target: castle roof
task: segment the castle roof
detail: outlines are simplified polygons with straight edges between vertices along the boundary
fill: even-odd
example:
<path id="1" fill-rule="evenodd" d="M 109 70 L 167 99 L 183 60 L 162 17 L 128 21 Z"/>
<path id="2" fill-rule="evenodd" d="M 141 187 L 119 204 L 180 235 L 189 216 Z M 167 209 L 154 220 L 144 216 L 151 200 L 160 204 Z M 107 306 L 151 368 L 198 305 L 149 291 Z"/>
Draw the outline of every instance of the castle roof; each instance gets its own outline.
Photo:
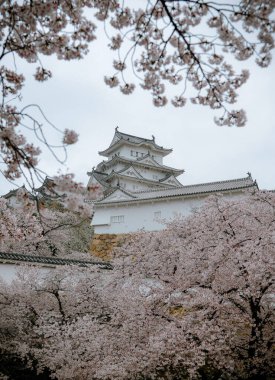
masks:
<path id="1" fill-rule="evenodd" d="M 128 134 L 120 132 L 116 127 L 115 134 L 110 145 L 107 149 L 104 150 L 99 152 L 100 155 L 108 157 L 112 152 L 116 150 L 123 145 L 127 144 L 133 146 L 133 147 L 146 146 L 151 149 L 158 152 L 160 155 L 165 156 L 173 151 L 172 150 L 172 149 L 163 148 L 163 147 L 156 144 L 154 136 L 152 136 L 152 139 L 148 139 Z"/>
<path id="2" fill-rule="evenodd" d="M 104 198 L 96 203 L 96 206 L 118 203 L 120 204 L 124 202 L 141 202 L 149 200 L 168 198 L 185 197 L 195 195 L 199 196 L 208 195 L 214 193 L 232 191 L 240 191 L 245 190 L 251 188 L 258 188 L 256 181 L 253 181 L 250 175 L 248 177 L 223 181 L 214 182 L 191 185 L 178 187 L 174 188 L 146 191 L 137 192 L 134 194 L 135 198 L 132 197 L 127 199 L 120 200 L 116 200 L 114 196 L 115 190 L 110 193 Z M 110 198 L 109 200 L 110 195 L 114 195 Z"/>
<path id="3" fill-rule="evenodd" d="M 32 264 L 36 265 L 39 264 L 43 266 L 48 266 L 71 265 L 84 266 L 86 267 L 90 265 L 95 265 L 103 269 L 112 269 L 112 265 L 106 262 L 100 262 L 88 260 L 69 259 L 52 257 L 36 256 L 22 254 L 12 253 L 8 253 L 0 252 L 0 262 L 7 264 L 18 264 L 23 263 L 28 264 Z"/>
<path id="4" fill-rule="evenodd" d="M 106 180 L 108 177 L 108 173 L 103 173 L 96 170 L 94 170 L 91 172 L 86 173 L 90 176 L 92 176 L 93 175 L 96 180 L 103 186 L 105 187 L 109 187 L 109 185 L 106 181 Z"/>
<path id="5" fill-rule="evenodd" d="M 122 171 L 118 172 L 113 171 L 109 174 L 108 179 L 108 180 L 114 178 L 120 179 L 121 178 L 139 181 L 143 183 L 147 183 L 156 186 L 160 186 L 163 188 L 165 187 L 168 188 L 174 185 L 171 185 L 167 184 L 160 180 L 151 180 L 144 177 L 139 174 L 140 175 L 134 176 L 130 176 L 126 174 L 122 173 L 124 172 L 131 167 L 126 168 L 128 169 L 123 169 Z"/>
<path id="6" fill-rule="evenodd" d="M 25 186 L 24 185 L 16 189 L 11 190 L 6 194 L 2 196 L 3 198 L 8 199 L 12 197 L 17 197 L 17 195 L 18 191 L 22 189 L 26 190 Z M 29 199 L 33 199 L 35 198 L 28 190 L 27 192 Z"/>
<path id="7" fill-rule="evenodd" d="M 114 165 L 119 162 L 125 163 L 126 164 L 130 166 L 131 165 L 150 168 L 168 172 L 168 173 L 172 174 L 172 173 L 176 176 L 177 176 L 183 173 L 185 171 L 182 169 L 177 169 L 164 165 L 159 164 L 153 157 L 148 154 L 148 155 L 145 156 L 141 158 L 134 160 L 132 160 L 116 155 L 111 159 L 107 161 L 105 161 L 105 160 L 98 164 L 97 168 L 99 172 L 105 165 L 105 167 L 109 167 Z M 88 172 L 88 176 L 89 175 L 93 174 L 90 172 Z M 151 159 L 146 162 L 147 161 L 145 160 L 149 158 Z"/>

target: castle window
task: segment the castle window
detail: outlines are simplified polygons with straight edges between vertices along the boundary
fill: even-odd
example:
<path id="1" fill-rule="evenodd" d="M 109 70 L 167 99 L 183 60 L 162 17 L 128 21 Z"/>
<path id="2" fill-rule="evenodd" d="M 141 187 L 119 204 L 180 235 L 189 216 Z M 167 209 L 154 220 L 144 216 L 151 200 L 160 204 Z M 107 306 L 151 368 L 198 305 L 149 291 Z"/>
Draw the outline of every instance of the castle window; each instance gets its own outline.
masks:
<path id="1" fill-rule="evenodd" d="M 120 215 L 118 216 L 111 216 L 111 223 L 124 223 L 124 215 Z"/>
<path id="2" fill-rule="evenodd" d="M 158 212 L 154 212 L 154 219 L 158 219 L 161 218 L 161 211 L 156 211 Z"/>
<path id="3" fill-rule="evenodd" d="M 131 150 L 131 156 L 134 156 L 134 152 L 135 151 Z"/>

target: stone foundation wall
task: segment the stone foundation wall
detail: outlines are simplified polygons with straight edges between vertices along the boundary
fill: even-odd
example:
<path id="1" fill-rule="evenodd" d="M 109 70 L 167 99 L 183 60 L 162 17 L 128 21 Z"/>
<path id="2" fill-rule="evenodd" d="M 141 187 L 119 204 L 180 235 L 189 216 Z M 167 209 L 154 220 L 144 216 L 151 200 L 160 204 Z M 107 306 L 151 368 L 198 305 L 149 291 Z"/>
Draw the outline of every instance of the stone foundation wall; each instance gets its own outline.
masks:
<path id="1" fill-rule="evenodd" d="M 113 249 L 120 246 L 124 243 L 128 236 L 127 234 L 94 234 L 93 237 L 90 250 L 93 255 L 94 256 L 98 257 L 104 260 L 110 260 L 112 257 L 112 253 Z"/>

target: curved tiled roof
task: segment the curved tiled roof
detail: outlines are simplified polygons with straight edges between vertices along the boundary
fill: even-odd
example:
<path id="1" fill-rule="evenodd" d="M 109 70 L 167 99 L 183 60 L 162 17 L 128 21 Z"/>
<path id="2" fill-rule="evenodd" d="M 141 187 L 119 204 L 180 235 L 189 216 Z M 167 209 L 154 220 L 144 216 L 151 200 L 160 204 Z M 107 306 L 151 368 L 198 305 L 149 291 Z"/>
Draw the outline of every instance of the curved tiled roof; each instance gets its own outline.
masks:
<path id="1" fill-rule="evenodd" d="M 35 199 L 35 196 L 33 195 L 28 191 L 26 189 L 24 185 L 20 187 L 19 187 L 16 189 L 11 190 L 6 194 L 2 196 L 3 198 L 8 199 L 9 199 L 9 198 L 14 196 L 15 197 L 17 196 L 17 192 L 22 189 L 26 190 L 29 198 L 30 199 Z"/>
<path id="2" fill-rule="evenodd" d="M 86 267 L 90 265 L 95 265 L 103 269 L 114 269 L 110 263 L 99 262 L 87 260 L 67 259 L 63 258 L 49 257 L 35 256 L 22 254 L 12 253 L 6 253 L 0 252 L 0 262 L 9 263 L 13 263 L 17 264 L 21 263 L 34 264 L 41 264 L 45 266 L 71 265 L 75 265 L 82 266 Z"/>
<path id="3" fill-rule="evenodd" d="M 159 188 L 160 186 L 168 188 L 173 187 L 173 185 L 168 184 L 164 184 L 159 180 L 151 180 L 144 177 L 140 175 L 140 177 L 134 177 L 118 172 L 113 171 L 109 174 L 108 179 L 115 178 L 130 179 L 153 185 L 154 185 Z"/>
<path id="4" fill-rule="evenodd" d="M 109 187 L 109 185 L 110 184 L 106 183 L 106 179 L 108 176 L 108 174 L 107 173 L 103 173 L 95 171 L 94 170 L 92 174 L 98 182 L 103 186 L 105 187 Z"/>
<path id="5" fill-rule="evenodd" d="M 177 176 L 183 173 L 185 171 L 182 169 L 177 169 L 163 165 L 162 165 L 157 162 L 152 158 L 152 159 L 155 163 L 155 165 L 153 165 L 146 163 L 142 162 L 139 160 L 130 160 L 126 158 L 116 155 L 111 159 L 106 161 L 104 160 L 97 165 L 97 169 L 100 169 L 103 165 L 112 166 L 116 161 L 125 163 L 128 165 L 132 165 L 145 166 L 149 168 L 161 170 L 168 172 L 173 172 L 173 174 Z"/>
<path id="6" fill-rule="evenodd" d="M 155 150 L 162 151 L 164 155 L 166 155 L 172 152 L 172 149 L 163 148 L 163 147 L 155 143 L 155 139 L 152 135 L 152 139 L 148 139 L 128 134 L 120 132 L 116 129 L 115 134 L 113 139 L 110 145 L 107 149 L 104 150 L 99 152 L 100 155 L 108 155 L 108 153 L 112 151 L 116 145 L 118 145 L 122 142 L 127 142 L 136 146 L 139 146 L 144 144 L 148 144 L 152 146 Z"/>
<path id="7" fill-rule="evenodd" d="M 136 192 L 135 195 L 138 198 L 133 200 L 128 200 L 117 202 L 112 203 L 137 202 L 156 199 L 167 198 L 181 197 L 193 195 L 202 195 L 220 192 L 243 190 L 250 188 L 257 188 L 257 183 L 249 176 L 244 178 L 229 180 L 214 182 L 191 185 L 167 189 L 146 191 Z M 108 197 L 98 202 L 97 205 L 111 203 L 110 200 L 108 203 Z"/>

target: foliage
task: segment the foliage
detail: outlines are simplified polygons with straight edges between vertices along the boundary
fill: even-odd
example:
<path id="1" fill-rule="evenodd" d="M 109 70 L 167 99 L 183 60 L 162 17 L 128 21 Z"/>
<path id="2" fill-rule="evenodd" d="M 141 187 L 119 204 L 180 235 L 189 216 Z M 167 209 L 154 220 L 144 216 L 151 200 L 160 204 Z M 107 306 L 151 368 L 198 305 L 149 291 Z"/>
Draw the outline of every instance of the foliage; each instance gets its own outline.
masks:
<path id="1" fill-rule="evenodd" d="M 186 219 L 174 221 L 164 232 L 136 234 L 124 247 L 118 249 L 114 259 L 114 270 L 107 273 L 95 268 L 64 268 L 42 273 L 35 269 L 23 269 L 11 285 L 3 283 L 1 287 L 1 353 L 13 352 L 41 372 L 46 368 L 58 379 L 133 379 L 182 379 L 187 378 L 222 379 L 266 379 L 271 378 L 274 367 L 272 356 L 272 329 L 274 301 L 274 286 L 272 282 L 272 259 L 275 249 L 275 193 L 259 192 L 234 201 L 228 201 L 219 196 L 210 198 L 202 208 Z"/>

